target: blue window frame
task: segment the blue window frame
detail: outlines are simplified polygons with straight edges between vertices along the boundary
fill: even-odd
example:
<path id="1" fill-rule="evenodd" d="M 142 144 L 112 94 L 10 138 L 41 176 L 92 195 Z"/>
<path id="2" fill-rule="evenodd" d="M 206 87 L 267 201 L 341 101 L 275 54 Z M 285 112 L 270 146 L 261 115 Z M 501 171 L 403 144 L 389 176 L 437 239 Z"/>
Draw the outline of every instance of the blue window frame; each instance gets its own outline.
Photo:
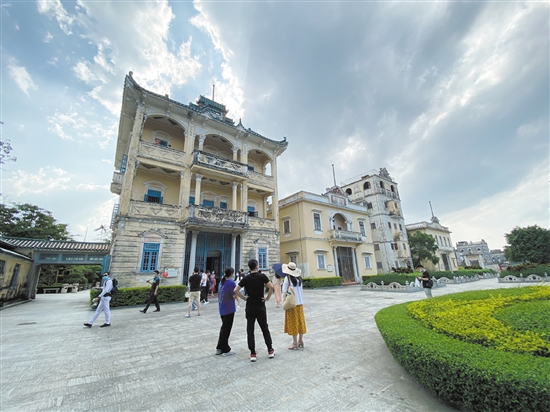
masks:
<path id="1" fill-rule="evenodd" d="M 252 166 L 248 165 L 247 167 L 248 171 L 250 171 L 254 172 L 255 169 L 254 166 Z"/>
<path id="2" fill-rule="evenodd" d="M 163 203 L 163 199 L 161 191 L 158 191 L 149 189 L 147 193 L 144 197 L 144 201 L 146 202 L 153 203 L 157 203 L 161 204 Z"/>
<path id="3" fill-rule="evenodd" d="M 228 209 L 228 203 L 226 202 L 220 202 L 220 208 L 223 209 Z"/>
<path id="4" fill-rule="evenodd" d="M 258 250 L 258 257 L 259 269 L 262 270 L 267 270 L 268 268 L 268 251 L 267 247 L 259 247 Z"/>
<path id="5" fill-rule="evenodd" d="M 202 205 L 206 207 L 214 207 L 214 201 L 208 200 L 203 200 L 203 201 Z"/>
<path id="6" fill-rule="evenodd" d="M 256 217 L 258 216 L 254 206 L 248 206 L 247 208 L 248 216 Z"/>
<path id="7" fill-rule="evenodd" d="M 160 248 L 160 244 L 156 243 L 144 243 L 143 248 L 143 253 L 141 265 L 141 272 L 151 272 L 157 269 L 159 253 Z"/>
<path id="8" fill-rule="evenodd" d="M 190 196 L 189 199 L 189 204 L 195 204 L 195 198 L 194 196 Z"/>

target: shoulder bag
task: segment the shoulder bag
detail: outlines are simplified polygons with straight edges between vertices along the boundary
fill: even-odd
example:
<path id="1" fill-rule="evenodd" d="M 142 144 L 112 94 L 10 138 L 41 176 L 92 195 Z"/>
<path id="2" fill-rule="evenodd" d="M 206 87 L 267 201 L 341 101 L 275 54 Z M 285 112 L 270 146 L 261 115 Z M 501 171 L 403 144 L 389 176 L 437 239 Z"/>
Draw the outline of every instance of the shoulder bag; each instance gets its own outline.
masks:
<path id="1" fill-rule="evenodd" d="M 283 310 L 288 311 L 286 310 L 292 309 L 296 307 L 296 298 L 295 293 L 292 287 L 290 285 L 287 292 L 287 293 L 283 302 L 282 305 Z"/>

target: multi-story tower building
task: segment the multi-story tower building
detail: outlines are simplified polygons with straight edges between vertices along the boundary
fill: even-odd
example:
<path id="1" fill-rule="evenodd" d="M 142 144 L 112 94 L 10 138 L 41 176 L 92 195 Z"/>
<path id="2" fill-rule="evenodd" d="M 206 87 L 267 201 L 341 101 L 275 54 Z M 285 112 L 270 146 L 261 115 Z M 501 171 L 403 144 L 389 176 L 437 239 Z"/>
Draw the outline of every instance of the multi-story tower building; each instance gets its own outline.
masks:
<path id="1" fill-rule="evenodd" d="M 277 158 L 288 146 L 286 138 L 281 141 L 271 140 L 228 118 L 225 106 L 203 96 L 195 103 L 183 104 L 147 90 L 137 84 L 130 73 L 125 80 L 111 192 L 121 196 L 113 213 L 112 226 L 111 271 L 125 287 L 137 284 L 156 269 L 166 273 L 168 284 L 183 284 L 194 267 L 213 270 L 219 275 L 228 266 L 238 269 L 246 266 L 248 259 L 256 258 L 264 271 L 279 259 L 277 172 Z M 271 219 L 267 218 L 267 202 L 272 204 Z"/>
<path id="2" fill-rule="evenodd" d="M 458 266 L 456 257 L 451 239 L 451 232 L 448 227 L 442 226 L 436 216 L 433 215 L 430 222 L 424 221 L 417 223 L 406 225 L 406 229 L 410 235 L 415 232 L 421 232 L 429 235 L 434 238 L 438 248 L 435 254 L 439 259 L 438 263 L 434 265 L 431 261 L 423 261 L 422 264 L 429 271 L 449 271 L 453 272 L 458 270 Z"/>
<path id="3" fill-rule="evenodd" d="M 389 273 L 393 267 L 406 267 L 412 264 L 397 184 L 390 176 L 385 168 L 381 168 L 379 172 L 373 171 L 365 173 L 358 178 L 354 178 L 342 184 L 342 188 L 355 203 L 365 205 L 369 214 L 369 221 L 373 236 L 376 265 L 379 273 Z"/>
<path id="4" fill-rule="evenodd" d="M 279 201 L 281 258 L 286 262 L 294 261 L 301 270 L 304 277 L 318 277 L 341 276 L 344 283 L 361 282 L 361 276 L 378 274 L 373 262 L 374 248 L 369 222 L 369 216 L 366 206 L 352 203 L 345 192 L 335 185 L 322 195 L 301 191 Z"/>

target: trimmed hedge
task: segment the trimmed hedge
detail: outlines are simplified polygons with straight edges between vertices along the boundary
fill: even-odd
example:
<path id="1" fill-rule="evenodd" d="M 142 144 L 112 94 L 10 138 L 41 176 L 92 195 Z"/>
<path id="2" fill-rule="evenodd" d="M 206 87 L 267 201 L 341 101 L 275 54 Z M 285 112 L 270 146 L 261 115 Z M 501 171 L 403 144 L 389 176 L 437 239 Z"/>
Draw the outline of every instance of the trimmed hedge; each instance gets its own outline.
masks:
<path id="1" fill-rule="evenodd" d="M 550 266 L 544 265 L 534 267 L 522 267 L 521 270 L 504 270 L 500 272 L 500 277 L 503 278 L 506 276 L 510 275 L 514 276 L 519 277 L 520 273 L 522 274 L 524 278 L 532 274 L 538 275 L 543 277 L 546 272 L 550 277 Z M 516 266 L 517 269 L 520 266 Z"/>
<path id="2" fill-rule="evenodd" d="M 128 288 L 119 288 L 118 294 L 111 299 L 110 307 L 117 307 L 141 305 L 146 303 L 150 295 L 151 287 L 132 287 Z M 176 302 L 184 302 L 185 298 L 185 293 L 187 289 L 187 285 L 176 285 L 172 286 L 159 287 L 158 297 L 159 303 Z M 92 305 L 92 300 L 100 294 L 99 290 L 92 289 L 90 292 L 90 305 Z"/>
<path id="3" fill-rule="evenodd" d="M 406 274 L 392 273 L 369 276 L 362 276 L 362 283 L 366 285 L 368 282 L 373 282 L 380 285 L 383 280 L 386 286 L 393 282 L 399 283 L 403 285 L 406 280 L 409 283 L 415 281 L 416 277 L 420 275 L 419 271 L 412 274 Z M 433 272 L 429 272 L 431 276 L 437 278 L 446 277 L 450 279 L 456 276 L 473 277 L 476 275 L 481 275 L 484 273 L 497 273 L 493 270 L 487 269 L 485 270 L 464 270 L 452 272 L 448 271 Z"/>
<path id="4" fill-rule="evenodd" d="M 407 307 L 412 303 L 404 303 L 381 310 L 375 316 L 376 323 L 392 355 L 414 378 L 442 399 L 457 407 L 486 412 L 503 411 L 550 411 L 550 359 L 538 356 L 502 351 L 453 338 L 424 327 L 421 322 L 412 318 Z M 496 291 L 478 291 L 438 297 L 429 300 L 445 300 L 457 296 L 458 300 L 470 299 L 475 292 L 481 295 Z"/>
<path id="5" fill-rule="evenodd" d="M 303 278 L 303 287 L 305 288 L 312 289 L 324 287 L 338 286 L 342 286 L 342 277 L 321 277 L 319 278 Z"/>

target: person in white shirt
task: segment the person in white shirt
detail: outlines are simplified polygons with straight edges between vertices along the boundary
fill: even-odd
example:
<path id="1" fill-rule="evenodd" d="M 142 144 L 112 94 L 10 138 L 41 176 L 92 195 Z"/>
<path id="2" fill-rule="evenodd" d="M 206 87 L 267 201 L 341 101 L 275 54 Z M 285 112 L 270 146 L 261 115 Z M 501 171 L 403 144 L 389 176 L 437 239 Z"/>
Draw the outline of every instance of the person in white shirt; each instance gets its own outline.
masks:
<path id="1" fill-rule="evenodd" d="M 96 319 L 98 318 L 101 312 L 105 312 L 105 323 L 99 327 L 109 327 L 111 324 L 110 307 L 111 295 L 110 293 L 113 287 L 113 284 L 109 272 L 104 272 L 102 281 L 103 287 L 100 295 L 92 300 L 95 302 L 99 302 L 96 311 L 94 315 L 90 321 L 84 324 L 84 326 L 91 328 Z"/>
<path id="2" fill-rule="evenodd" d="M 285 315 L 284 332 L 292 336 L 293 338 L 293 344 L 287 349 L 292 350 L 296 350 L 304 348 L 303 335 L 307 332 L 305 318 L 303 308 L 303 280 L 301 276 L 301 270 L 297 268 L 295 262 L 290 262 L 288 265 L 283 263 L 282 268 L 283 274 L 290 275 L 284 277 L 282 289 L 283 300 L 291 286 L 294 291 L 296 299 L 296 307 L 285 311 Z"/>

